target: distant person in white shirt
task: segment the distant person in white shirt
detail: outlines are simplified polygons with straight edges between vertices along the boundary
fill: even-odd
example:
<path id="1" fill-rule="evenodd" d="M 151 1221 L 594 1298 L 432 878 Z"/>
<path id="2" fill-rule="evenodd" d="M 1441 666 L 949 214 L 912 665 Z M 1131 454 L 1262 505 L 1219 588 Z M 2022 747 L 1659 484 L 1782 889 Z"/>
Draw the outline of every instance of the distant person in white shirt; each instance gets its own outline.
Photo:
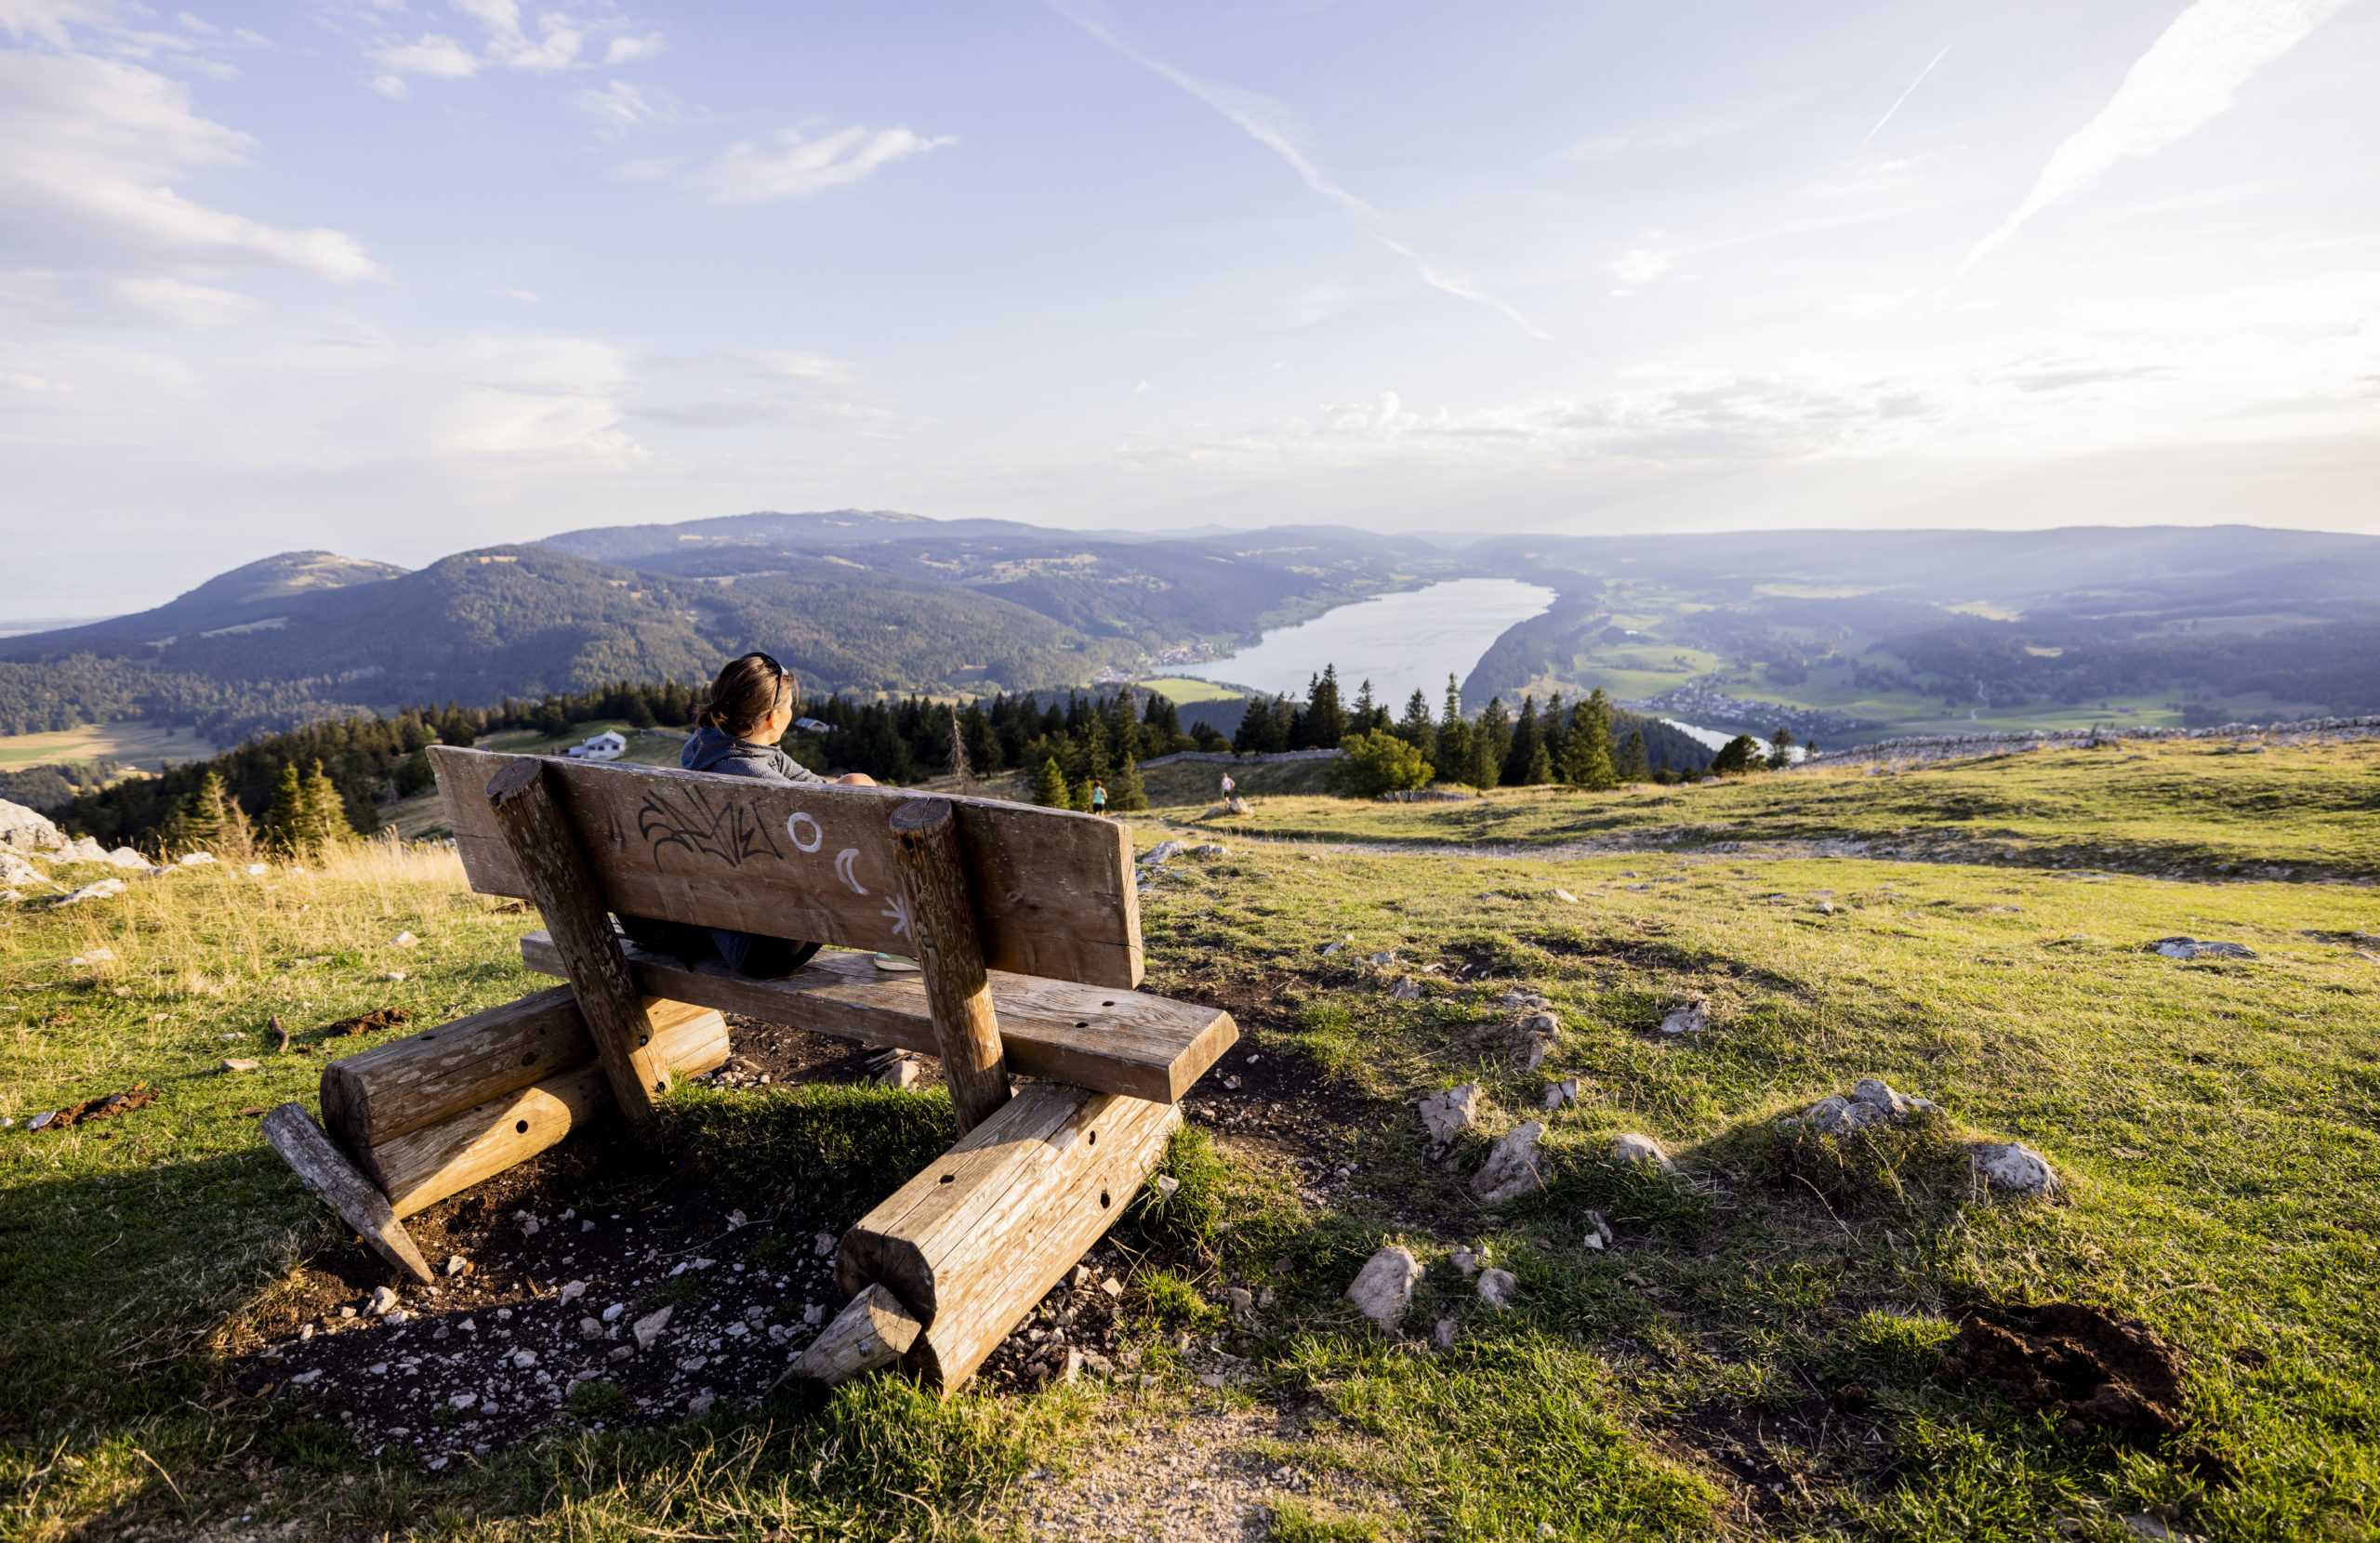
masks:
<path id="1" fill-rule="evenodd" d="M 1226 801 L 1234 796 L 1236 785 L 1234 780 L 1227 771 L 1221 777 L 1221 790 L 1222 796 Z"/>

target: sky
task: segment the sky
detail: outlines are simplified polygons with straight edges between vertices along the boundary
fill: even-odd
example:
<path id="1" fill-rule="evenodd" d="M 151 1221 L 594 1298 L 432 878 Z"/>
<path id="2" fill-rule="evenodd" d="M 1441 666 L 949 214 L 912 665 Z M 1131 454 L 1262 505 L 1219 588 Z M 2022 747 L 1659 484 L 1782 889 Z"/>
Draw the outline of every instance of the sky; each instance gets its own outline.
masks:
<path id="1" fill-rule="evenodd" d="M 643 0 L 298 0 L 283 4 L 0 0 L 0 617 L 98 614 L 153 604 L 220 570 L 284 549 L 320 548 L 401 563 L 587 525 L 851 507 L 1134 530 L 1323 521 L 1430 534 L 2245 521 L 2380 534 L 2380 6 L 2348 0 L 1574 3 L 1006 3 L 670 7 Z"/>

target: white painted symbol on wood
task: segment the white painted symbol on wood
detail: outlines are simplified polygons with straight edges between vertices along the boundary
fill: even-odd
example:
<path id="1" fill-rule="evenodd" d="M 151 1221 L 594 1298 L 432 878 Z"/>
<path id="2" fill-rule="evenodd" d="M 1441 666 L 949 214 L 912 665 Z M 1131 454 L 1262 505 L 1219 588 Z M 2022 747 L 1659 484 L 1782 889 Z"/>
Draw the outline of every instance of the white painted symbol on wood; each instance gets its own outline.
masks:
<path id="1" fill-rule="evenodd" d="M 871 893 L 856 879 L 854 865 L 861 852 L 858 848 L 846 848 L 839 852 L 835 863 L 837 876 L 855 895 L 866 896 Z"/>
<path id="2" fill-rule="evenodd" d="M 892 931 L 895 936 L 912 936 L 910 920 L 904 897 L 895 895 L 888 897 L 888 903 L 880 914 L 893 922 Z"/>
<path id="3" fill-rule="evenodd" d="M 823 842 L 823 831 L 816 821 L 807 813 L 797 811 L 789 816 L 787 822 L 788 836 L 798 850 L 805 853 L 817 852 Z M 804 841 L 801 829 L 804 825 L 809 829 L 809 838 Z"/>

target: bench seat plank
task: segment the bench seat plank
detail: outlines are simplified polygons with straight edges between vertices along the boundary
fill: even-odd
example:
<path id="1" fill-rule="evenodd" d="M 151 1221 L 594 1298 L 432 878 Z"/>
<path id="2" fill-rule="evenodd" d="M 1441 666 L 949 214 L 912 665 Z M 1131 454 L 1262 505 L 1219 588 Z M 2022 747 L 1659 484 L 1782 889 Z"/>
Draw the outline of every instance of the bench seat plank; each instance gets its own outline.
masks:
<path id="1" fill-rule="evenodd" d="M 605 901 L 614 912 L 873 951 L 916 954 L 888 823 L 892 811 L 916 796 L 901 789 L 780 785 L 715 774 L 547 758 L 548 784 L 556 791 Z M 988 966 L 1037 975 L 1129 989 L 1143 978 L 1143 953 L 1130 832 L 1105 818 L 999 800 L 950 798 Z M 428 751 L 467 877 L 476 892 L 533 900 L 485 797 L 489 781 L 513 756 L 434 745 Z"/>
<path id="2" fill-rule="evenodd" d="M 992 969 L 989 983 L 1010 1069 L 1021 1075 L 1170 1105 L 1237 1040 L 1236 1024 L 1224 1010 L 1130 992 Z M 867 955 L 824 952 L 807 967 L 779 981 L 751 981 L 711 960 L 693 965 L 641 949 L 624 939 L 622 944 L 641 992 L 853 1040 L 933 1055 L 939 1050 L 920 974 L 879 971 Z M 546 932 L 524 936 L 521 953 L 527 969 L 549 975 L 565 975 L 559 952 Z"/>

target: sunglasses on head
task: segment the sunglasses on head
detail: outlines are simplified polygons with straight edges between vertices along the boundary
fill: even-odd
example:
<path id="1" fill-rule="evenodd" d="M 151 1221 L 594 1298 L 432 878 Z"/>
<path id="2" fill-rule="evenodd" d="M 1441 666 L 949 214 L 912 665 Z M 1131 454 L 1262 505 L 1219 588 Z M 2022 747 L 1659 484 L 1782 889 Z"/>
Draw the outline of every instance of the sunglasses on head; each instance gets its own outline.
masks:
<path id="1" fill-rule="evenodd" d="M 749 656 L 758 660 L 767 666 L 781 679 L 787 678 L 789 674 L 780 663 L 765 652 L 754 651 Z"/>

